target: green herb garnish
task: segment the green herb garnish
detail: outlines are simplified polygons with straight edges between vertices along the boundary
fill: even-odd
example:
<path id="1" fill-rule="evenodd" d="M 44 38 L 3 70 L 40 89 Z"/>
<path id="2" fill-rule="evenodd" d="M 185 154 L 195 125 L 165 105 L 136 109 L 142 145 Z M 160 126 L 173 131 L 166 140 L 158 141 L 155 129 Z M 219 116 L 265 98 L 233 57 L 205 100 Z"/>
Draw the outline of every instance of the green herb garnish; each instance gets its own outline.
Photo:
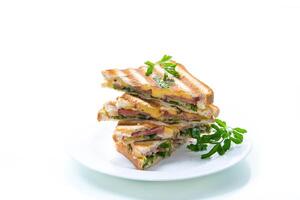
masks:
<path id="1" fill-rule="evenodd" d="M 160 59 L 160 60 L 156 62 L 147 61 L 143 64 L 146 64 L 148 66 L 147 70 L 145 74 L 147 76 L 151 75 L 153 72 L 153 68 L 154 70 L 155 65 L 160 65 L 165 71 L 165 75 L 163 76 L 167 76 L 167 74 L 170 74 L 177 78 L 181 78 L 180 77 L 179 73 L 175 69 L 177 65 L 176 63 L 170 61 L 172 57 L 173 56 L 165 55 Z"/>
<path id="2" fill-rule="evenodd" d="M 165 55 L 164 55 L 159 62 L 159 63 L 163 63 L 169 61 L 172 57 L 173 56 Z"/>
<path id="3" fill-rule="evenodd" d="M 177 64 L 175 63 L 166 63 L 162 64 L 162 65 L 165 71 L 169 73 L 170 74 L 171 74 L 177 78 L 181 77 L 180 76 L 178 72 L 177 72 L 175 68 L 176 68 Z"/>
<path id="4" fill-rule="evenodd" d="M 156 76 L 153 78 L 158 85 L 162 88 L 169 88 L 174 82 L 174 80 L 169 78 L 169 77 L 166 78 L 165 76 L 167 75 L 165 74 L 163 79 L 157 76 Z"/>
<path id="5" fill-rule="evenodd" d="M 155 64 L 150 61 L 147 61 L 143 64 L 146 64 L 148 67 L 146 73 L 145 72 L 146 76 L 147 76 L 151 75 L 153 72 L 153 71 Z"/>
<path id="6" fill-rule="evenodd" d="M 167 149 L 165 148 L 171 148 L 171 144 L 170 141 L 166 141 L 166 142 L 160 144 L 159 147 Z"/>
<path id="7" fill-rule="evenodd" d="M 200 129 L 198 128 L 193 128 L 186 131 L 186 135 L 187 134 L 191 137 L 196 139 L 198 143 L 189 145 L 186 147 L 192 151 L 201 151 L 206 150 L 209 145 L 213 145 L 209 152 L 206 153 L 201 155 L 202 160 L 203 159 L 208 158 L 217 153 L 222 156 L 223 155 L 230 149 L 231 145 L 232 142 L 236 144 L 241 144 L 243 141 L 243 134 L 247 132 L 245 129 L 239 128 L 233 128 L 233 129 L 227 126 L 226 122 L 219 119 L 216 119 L 215 123 L 211 125 L 211 134 L 201 134 Z"/>

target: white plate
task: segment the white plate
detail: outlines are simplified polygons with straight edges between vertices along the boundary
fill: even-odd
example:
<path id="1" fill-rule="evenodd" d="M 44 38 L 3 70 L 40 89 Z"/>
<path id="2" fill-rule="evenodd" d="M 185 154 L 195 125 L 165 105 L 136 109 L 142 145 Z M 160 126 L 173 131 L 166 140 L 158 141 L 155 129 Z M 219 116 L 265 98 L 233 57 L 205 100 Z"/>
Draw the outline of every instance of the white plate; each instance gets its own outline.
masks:
<path id="1" fill-rule="evenodd" d="M 89 130 L 79 131 L 77 133 L 73 133 L 67 142 L 67 150 L 74 160 L 89 168 L 102 173 L 118 177 L 129 179 L 149 181 L 166 181 L 187 179 L 204 176 L 210 174 L 218 172 L 236 164 L 247 156 L 251 148 L 251 144 L 247 136 L 242 145 L 235 146 L 223 156 L 216 156 L 210 159 L 204 160 L 200 158 L 201 153 L 188 151 L 184 145 L 172 154 L 172 156 L 163 160 L 155 166 L 145 171 L 135 169 L 131 162 L 116 151 L 111 137 L 116 124 L 112 122 L 102 122 L 97 128 Z"/>

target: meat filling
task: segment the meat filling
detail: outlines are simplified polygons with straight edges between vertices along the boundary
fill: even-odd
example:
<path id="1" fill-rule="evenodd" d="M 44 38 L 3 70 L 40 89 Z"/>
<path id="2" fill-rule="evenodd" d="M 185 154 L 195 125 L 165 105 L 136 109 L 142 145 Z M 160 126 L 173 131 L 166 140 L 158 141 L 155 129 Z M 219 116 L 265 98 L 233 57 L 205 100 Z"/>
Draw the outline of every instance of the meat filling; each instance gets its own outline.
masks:
<path id="1" fill-rule="evenodd" d="M 135 136 L 140 136 L 145 135 L 143 136 L 149 135 L 162 133 L 164 131 L 164 127 L 160 126 L 161 127 L 155 127 L 147 130 L 139 131 L 133 133 L 130 135 L 137 137 Z"/>
<path id="2" fill-rule="evenodd" d="M 118 112 L 119 115 L 126 116 L 135 116 L 141 113 L 138 111 L 136 111 L 128 109 L 119 109 Z"/>

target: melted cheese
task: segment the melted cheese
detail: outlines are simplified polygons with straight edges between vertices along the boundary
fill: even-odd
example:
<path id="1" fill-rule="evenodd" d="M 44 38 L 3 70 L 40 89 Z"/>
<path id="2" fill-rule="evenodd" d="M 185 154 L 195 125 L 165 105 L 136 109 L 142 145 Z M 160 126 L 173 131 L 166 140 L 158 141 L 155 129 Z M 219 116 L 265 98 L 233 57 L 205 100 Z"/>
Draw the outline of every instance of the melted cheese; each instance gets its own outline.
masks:
<path id="1" fill-rule="evenodd" d="M 190 94 L 183 91 L 176 91 L 176 93 L 174 93 L 174 90 L 170 89 L 171 88 L 167 89 L 154 87 L 151 87 L 152 92 L 152 96 L 158 98 L 163 98 L 165 96 L 174 96 L 186 98 L 188 99 L 192 97 L 191 96 Z"/>
<path id="2" fill-rule="evenodd" d="M 173 129 L 169 127 L 164 127 L 164 131 L 163 132 L 158 134 L 161 138 L 165 139 L 170 138 L 175 138 L 176 134 L 178 131 L 177 129 L 173 128 Z"/>
<path id="3" fill-rule="evenodd" d="M 123 125 L 121 126 L 117 126 L 115 132 L 116 135 L 119 136 L 131 137 L 131 133 L 138 131 L 141 131 L 146 129 L 149 127 L 142 125 L 131 125 L 125 126 L 127 125 Z"/>
<path id="4" fill-rule="evenodd" d="M 150 106 L 146 104 L 140 103 L 142 104 L 136 104 L 137 110 L 139 110 L 148 114 L 152 117 L 155 118 L 159 118 L 161 116 L 160 109 L 156 107 Z"/>
<path id="5" fill-rule="evenodd" d="M 130 109 L 143 112 L 148 114 L 152 117 L 157 119 L 161 118 L 165 111 L 169 112 L 171 114 L 176 115 L 178 110 L 172 107 L 169 107 L 157 105 L 153 105 L 145 101 L 135 97 L 127 95 L 126 97 L 121 97 L 117 99 L 116 105 L 119 110 L 121 108 L 126 109 Z"/>

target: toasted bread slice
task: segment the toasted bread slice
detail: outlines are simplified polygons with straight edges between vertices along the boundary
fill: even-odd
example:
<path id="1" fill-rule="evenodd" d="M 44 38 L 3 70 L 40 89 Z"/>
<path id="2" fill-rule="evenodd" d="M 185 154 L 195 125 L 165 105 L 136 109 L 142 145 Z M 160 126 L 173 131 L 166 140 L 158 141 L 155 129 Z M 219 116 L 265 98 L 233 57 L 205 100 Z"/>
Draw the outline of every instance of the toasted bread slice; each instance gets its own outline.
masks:
<path id="1" fill-rule="evenodd" d="M 122 90 L 145 99 L 153 98 L 168 102 L 173 104 L 178 107 L 182 107 L 191 111 L 194 112 L 205 109 L 209 105 L 213 103 L 213 99 L 214 95 L 212 89 L 189 73 L 183 65 L 177 63 L 176 70 L 180 73 L 180 78 L 171 77 L 174 81 L 169 88 L 161 88 L 155 80 L 156 76 L 162 78 L 164 75 L 164 69 L 160 66 L 155 66 L 153 73 L 149 76 L 145 75 L 147 68 L 146 66 L 142 66 L 138 68 L 132 68 L 120 70 L 121 69 L 112 69 L 101 71 L 106 81 L 103 85 L 107 87 L 111 87 L 120 90 Z"/>
<path id="2" fill-rule="evenodd" d="M 153 119 L 161 121 L 168 123 L 174 123 L 182 121 L 203 121 L 212 122 L 216 116 L 217 117 L 219 113 L 219 109 L 215 106 L 211 104 L 206 109 L 202 110 L 197 113 L 193 113 L 184 111 L 167 103 L 162 103 L 156 100 L 144 100 L 126 93 L 116 99 L 116 101 L 111 101 L 105 104 L 98 114 L 98 120 L 101 121 L 113 119 Z"/>

